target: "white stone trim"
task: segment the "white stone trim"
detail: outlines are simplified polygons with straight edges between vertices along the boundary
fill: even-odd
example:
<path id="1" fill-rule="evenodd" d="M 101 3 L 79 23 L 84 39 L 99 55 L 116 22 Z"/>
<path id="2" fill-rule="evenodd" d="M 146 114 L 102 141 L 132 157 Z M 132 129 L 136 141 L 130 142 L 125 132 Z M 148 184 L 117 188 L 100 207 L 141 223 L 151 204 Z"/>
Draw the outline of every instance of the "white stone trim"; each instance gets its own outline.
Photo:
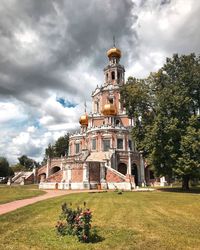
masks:
<path id="1" fill-rule="evenodd" d="M 107 183 L 108 189 L 117 189 L 115 188 L 119 189 L 126 190 L 131 190 L 131 183 L 127 182 L 109 182 Z"/>

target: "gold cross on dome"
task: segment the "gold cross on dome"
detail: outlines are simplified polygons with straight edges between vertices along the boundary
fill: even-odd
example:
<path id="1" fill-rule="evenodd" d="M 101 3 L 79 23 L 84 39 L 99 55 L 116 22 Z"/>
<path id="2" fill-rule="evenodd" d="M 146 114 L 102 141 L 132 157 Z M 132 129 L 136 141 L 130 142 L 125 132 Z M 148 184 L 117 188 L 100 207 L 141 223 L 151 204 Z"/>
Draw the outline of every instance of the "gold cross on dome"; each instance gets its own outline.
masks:
<path id="1" fill-rule="evenodd" d="M 115 47 L 115 36 L 113 36 L 113 47 Z"/>

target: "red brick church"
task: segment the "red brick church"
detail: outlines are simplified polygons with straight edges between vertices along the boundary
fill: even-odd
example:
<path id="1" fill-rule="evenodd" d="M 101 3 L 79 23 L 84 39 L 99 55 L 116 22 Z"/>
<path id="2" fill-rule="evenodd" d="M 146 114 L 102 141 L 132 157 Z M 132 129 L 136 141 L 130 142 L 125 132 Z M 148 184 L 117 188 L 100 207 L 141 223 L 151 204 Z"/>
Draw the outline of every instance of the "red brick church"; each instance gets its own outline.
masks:
<path id="1" fill-rule="evenodd" d="M 108 65 L 104 69 L 104 84 L 96 88 L 92 93 L 92 111 L 90 114 L 84 113 L 80 118 L 80 131 L 70 135 L 69 146 L 69 153 L 67 157 L 49 159 L 46 165 L 39 169 L 38 174 L 39 183 L 40 188 L 59 189 L 91 189 L 95 188 L 108 189 L 118 188 L 128 190 L 146 183 L 145 178 L 145 173 L 150 174 L 145 169 L 144 162 L 141 154 L 136 149 L 134 141 L 132 141 L 130 133 L 134 121 L 126 116 L 126 111 L 120 101 L 120 86 L 125 85 L 125 68 L 120 64 L 121 50 L 115 47 L 108 50 L 107 54 L 109 61 Z"/>

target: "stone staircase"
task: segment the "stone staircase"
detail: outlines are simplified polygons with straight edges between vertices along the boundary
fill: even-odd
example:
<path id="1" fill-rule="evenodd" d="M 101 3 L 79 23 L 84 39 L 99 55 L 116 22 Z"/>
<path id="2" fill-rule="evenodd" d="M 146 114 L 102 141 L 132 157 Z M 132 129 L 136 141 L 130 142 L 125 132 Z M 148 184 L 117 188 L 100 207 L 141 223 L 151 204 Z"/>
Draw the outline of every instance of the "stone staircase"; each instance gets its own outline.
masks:
<path id="1" fill-rule="evenodd" d="M 126 179 L 126 176 L 121 173 L 115 169 L 108 166 L 105 166 L 107 169 L 119 177 L 124 180 Z"/>
<path id="2" fill-rule="evenodd" d="M 109 189 L 117 189 L 115 188 L 121 189 L 130 190 L 134 188 L 135 188 L 134 176 L 128 175 L 124 175 L 118 171 L 108 166 L 106 166 L 107 171 L 106 178 L 106 179 L 108 186 Z"/>
<path id="3" fill-rule="evenodd" d="M 26 172 L 22 171 L 18 173 L 12 178 L 12 183 L 16 184 L 20 184 L 24 181 L 26 181 L 32 174 L 33 176 L 33 172 L 31 171 Z"/>
<path id="4" fill-rule="evenodd" d="M 63 174 L 63 170 L 60 170 L 51 175 L 47 178 L 46 179 L 44 182 L 61 182 L 62 180 Z"/>

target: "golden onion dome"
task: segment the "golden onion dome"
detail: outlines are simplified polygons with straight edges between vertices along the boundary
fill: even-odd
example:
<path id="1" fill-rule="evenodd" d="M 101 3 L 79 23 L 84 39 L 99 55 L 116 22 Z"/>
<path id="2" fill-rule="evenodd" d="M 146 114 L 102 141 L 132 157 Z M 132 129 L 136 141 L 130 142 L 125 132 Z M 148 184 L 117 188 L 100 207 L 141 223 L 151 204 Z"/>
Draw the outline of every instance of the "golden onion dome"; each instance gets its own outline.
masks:
<path id="1" fill-rule="evenodd" d="M 85 114 L 80 117 L 79 122 L 82 126 L 88 126 L 88 116 L 86 112 Z"/>
<path id="2" fill-rule="evenodd" d="M 116 115 L 117 113 L 116 107 L 112 104 L 108 103 L 110 104 L 105 104 L 103 108 L 102 112 L 105 116 L 110 115 Z"/>
<path id="3" fill-rule="evenodd" d="M 115 47 L 112 48 L 107 51 L 107 55 L 109 58 L 112 57 L 116 57 L 120 58 L 121 56 L 121 50 Z"/>

